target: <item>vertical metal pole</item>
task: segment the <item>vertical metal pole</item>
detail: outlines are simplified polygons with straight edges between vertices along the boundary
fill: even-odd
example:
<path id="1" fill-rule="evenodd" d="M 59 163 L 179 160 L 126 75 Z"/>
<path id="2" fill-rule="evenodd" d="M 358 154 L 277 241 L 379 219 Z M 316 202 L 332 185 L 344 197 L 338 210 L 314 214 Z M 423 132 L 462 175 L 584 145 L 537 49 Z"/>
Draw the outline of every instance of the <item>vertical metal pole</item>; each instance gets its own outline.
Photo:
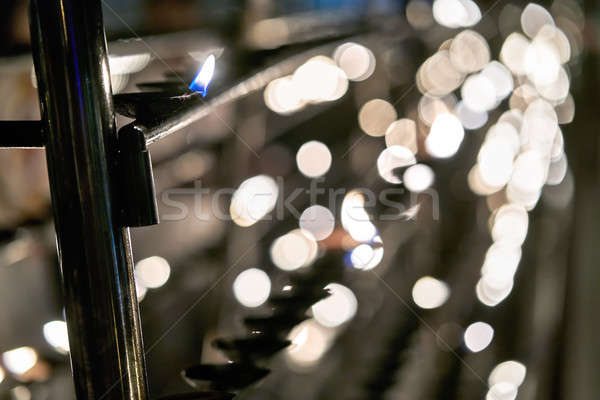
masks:
<path id="1" fill-rule="evenodd" d="M 128 399 L 145 400 L 147 396 L 144 355 L 134 283 L 128 230 L 119 224 L 118 151 L 110 84 L 110 79 L 100 0 L 31 0 L 30 18 L 33 52 L 41 103 L 42 119 L 47 138 L 46 150 L 64 293 L 71 354 L 71 361 L 77 399 Z"/>

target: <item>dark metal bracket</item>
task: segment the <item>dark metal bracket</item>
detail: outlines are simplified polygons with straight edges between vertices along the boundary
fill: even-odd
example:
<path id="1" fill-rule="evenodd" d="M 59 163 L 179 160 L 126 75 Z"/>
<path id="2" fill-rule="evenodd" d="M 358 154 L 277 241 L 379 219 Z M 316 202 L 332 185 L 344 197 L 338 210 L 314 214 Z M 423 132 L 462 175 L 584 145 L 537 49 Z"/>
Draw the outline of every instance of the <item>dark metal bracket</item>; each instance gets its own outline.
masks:
<path id="1" fill-rule="evenodd" d="M 124 226 L 137 227 L 159 224 L 154 181 L 150 154 L 147 148 L 145 137 L 142 131 L 131 125 L 128 125 L 119 130 L 118 136 L 119 158 L 119 169 L 121 173 L 121 196 L 122 222 Z"/>
<path id="2" fill-rule="evenodd" d="M 0 121 L 0 148 L 41 148 L 45 146 L 45 139 L 43 129 L 42 121 Z"/>
<path id="3" fill-rule="evenodd" d="M 119 131 L 118 138 L 119 169 L 121 173 L 119 182 L 120 186 L 120 194 L 121 218 L 122 226 L 131 227 L 138 227 L 159 224 L 159 219 L 156 201 L 155 189 L 150 155 L 146 145 L 145 137 L 142 131 L 132 125 L 128 125 Z M 0 148 L 7 148 L 34 149 L 45 148 L 46 142 L 41 121 L 0 121 Z"/>

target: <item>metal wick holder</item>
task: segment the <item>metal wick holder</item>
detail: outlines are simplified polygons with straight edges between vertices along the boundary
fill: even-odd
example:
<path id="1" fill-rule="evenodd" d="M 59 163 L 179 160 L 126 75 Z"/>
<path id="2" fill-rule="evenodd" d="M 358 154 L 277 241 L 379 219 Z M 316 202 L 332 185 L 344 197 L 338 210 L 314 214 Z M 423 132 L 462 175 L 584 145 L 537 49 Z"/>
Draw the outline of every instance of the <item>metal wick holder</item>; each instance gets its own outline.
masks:
<path id="1" fill-rule="evenodd" d="M 116 112 L 127 117 L 136 119 L 136 123 L 140 123 L 157 121 L 177 114 L 183 110 L 202 101 L 202 95 L 200 92 L 175 90 L 174 91 L 159 91 L 118 94 L 113 96 L 114 106 Z"/>

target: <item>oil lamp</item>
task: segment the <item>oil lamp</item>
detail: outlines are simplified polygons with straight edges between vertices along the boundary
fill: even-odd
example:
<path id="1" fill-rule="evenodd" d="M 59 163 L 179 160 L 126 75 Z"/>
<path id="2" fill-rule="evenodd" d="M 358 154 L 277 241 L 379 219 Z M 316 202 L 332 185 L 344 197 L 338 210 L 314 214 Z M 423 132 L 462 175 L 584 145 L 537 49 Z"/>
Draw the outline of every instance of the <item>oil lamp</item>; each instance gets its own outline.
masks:
<path id="1" fill-rule="evenodd" d="M 138 87 L 146 87 L 159 88 L 160 90 L 145 92 L 117 94 L 113 96 L 114 101 L 115 111 L 127 117 L 134 118 L 140 122 L 145 122 L 156 121 L 171 116 L 200 101 L 205 97 L 214 73 L 216 61 L 215 56 L 211 54 L 207 58 L 197 73 L 190 85 L 185 90 L 179 82 L 143 83 Z"/>

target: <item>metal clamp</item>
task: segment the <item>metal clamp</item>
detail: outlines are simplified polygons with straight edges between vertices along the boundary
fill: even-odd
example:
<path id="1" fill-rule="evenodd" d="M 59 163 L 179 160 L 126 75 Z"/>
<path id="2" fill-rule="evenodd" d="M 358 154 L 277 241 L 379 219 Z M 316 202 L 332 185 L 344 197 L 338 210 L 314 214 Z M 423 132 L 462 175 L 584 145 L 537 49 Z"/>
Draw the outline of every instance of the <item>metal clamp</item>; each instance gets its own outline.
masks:
<path id="1" fill-rule="evenodd" d="M 119 130 L 118 136 L 119 156 L 120 184 L 121 188 L 120 193 L 122 209 L 121 209 L 122 226 L 137 227 L 158 224 L 159 222 L 151 160 L 143 132 L 133 125 L 127 125 Z"/>

